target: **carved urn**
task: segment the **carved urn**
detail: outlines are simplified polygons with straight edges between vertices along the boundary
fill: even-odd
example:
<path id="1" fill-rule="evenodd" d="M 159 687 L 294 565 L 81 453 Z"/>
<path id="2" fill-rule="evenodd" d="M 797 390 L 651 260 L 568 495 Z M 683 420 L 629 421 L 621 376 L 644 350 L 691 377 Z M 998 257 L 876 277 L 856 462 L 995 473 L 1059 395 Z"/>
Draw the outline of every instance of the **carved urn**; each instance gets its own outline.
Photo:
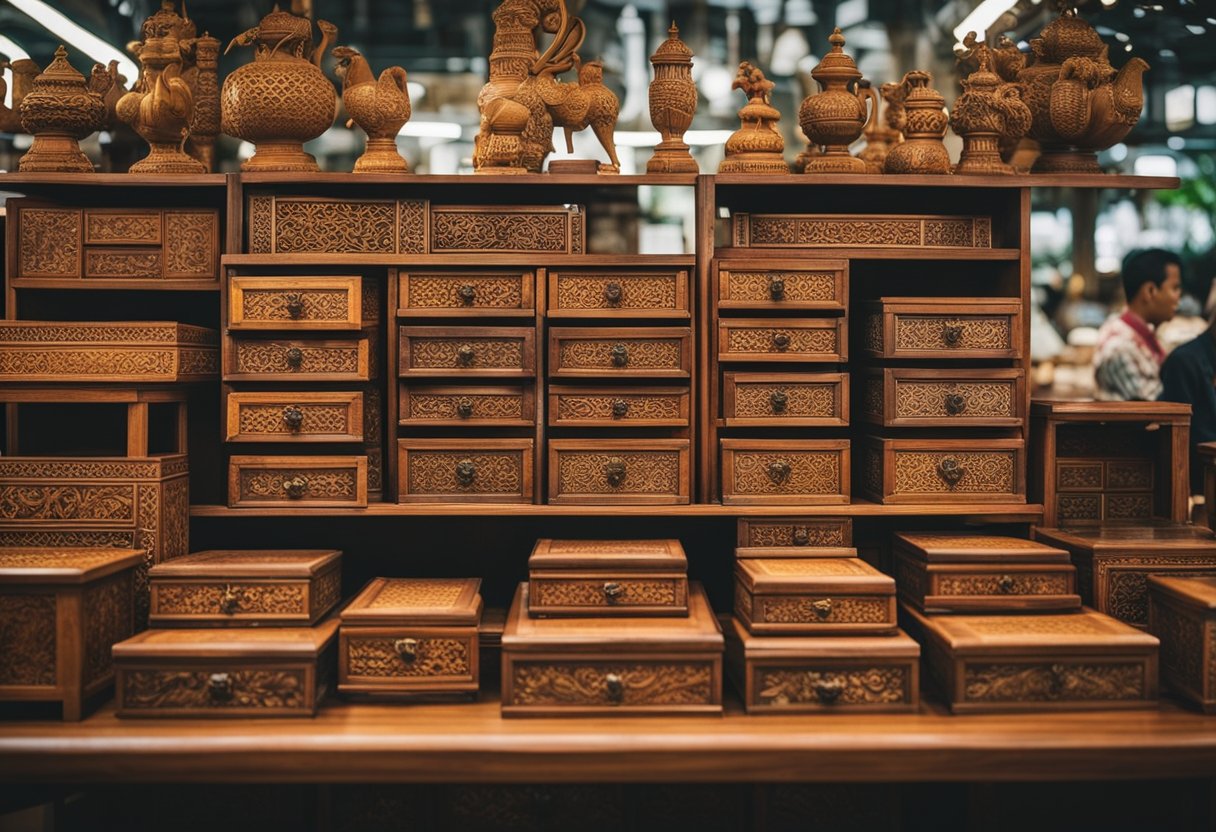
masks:
<path id="1" fill-rule="evenodd" d="M 650 58 L 655 76 L 649 87 L 649 105 L 651 121 L 662 138 L 646 168 L 649 173 L 699 173 L 699 167 L 682 137 L 691 125 L 697 107 L 697 90 L 692 78 L 692 52 L 679 37 L 679 31 L 674 21 L 668 31 L 669 37 L 656 50 Z"/>
<path id="2" fill-rule="evenodd" d="M 904 141 L 890 150 L 884 164 L 884 172 L 890 174 L 950 174 L 951 162 L 943 141 L 948 125 L 949 118 L 945 111 L 945 101 L 941 94 L 931 86 L 931 76 L 926 71 L 914 70 L 907 73 L 903 79 L 905 116 Z"/>
<path id="3" fill-rule="evenodd" d="M 112 83 L 112 77 L 101 64 L 94 64 L 89 82 L 68 62 L 66 49 L 61 44 L 56 50 L 54 59 L 41 74 L 36 77 L 20 105 L 21 124 L 25 131 L 33 135 L 33 144 L 19 162 L 20 172 L 93 172 L 93 165 L 80 149 L 78 141 L 101 128 L 106 116 L 105 94 Z"/>
<path id="4" fill-rule="evenodd" d="M 319 44 L 313 45 L 312 20 L 277 8 L 262 19 L 259 25 L 232 39 L 225 52 L 237 45 L 255 47 L 254 60 L 236 70 L 225 78 L 221 94 L 222 129 L 225 133 L 255 144 L 255 155 L 241 164 L 243 170 L 315 171 L 319 169 L 315 158 L 303 150 L 303 143 L 317 137 L 332 125 L 336 112 L 337 98 L 334 86 L 323 74 L 319 65 L 327 47 L 337 35 L 337 28 L 325 21 L 316 21 L 322 35 Z"/>
<path id="5" fill-rule="evenodd" d="M 870 85 L 862 83 L 862 75 L 851 57 L 842 51 L 847 40 L 837 27 L 829 38 L 832 48 L 811 73 L 812 77 L 820 86 L 820 92 L 803 99 L 799 115 L 802 130 L 812 143 L 822 146 L 824 153 L 807 161 L 804 173 L 867 173 L 866 163 L 849 155 L 849 146 L 860 137 L 867 124 L 867 100 L 870 104 L 868 116 L 871 124 L 876 116 L 878 100 Z"/>

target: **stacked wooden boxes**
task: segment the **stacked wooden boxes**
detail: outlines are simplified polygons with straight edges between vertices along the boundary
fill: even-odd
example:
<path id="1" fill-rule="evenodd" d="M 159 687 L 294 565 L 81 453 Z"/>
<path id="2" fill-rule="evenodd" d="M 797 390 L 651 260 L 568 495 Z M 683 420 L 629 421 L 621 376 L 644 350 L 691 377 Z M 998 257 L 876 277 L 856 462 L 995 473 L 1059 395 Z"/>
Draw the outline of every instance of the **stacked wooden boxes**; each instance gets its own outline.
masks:
<path id="1" fill-rule="evenodd" d="M 687 560 L 678 540 L 588 541 L 539 540 L 529 561 L 529 582 L 518 587 L 503 634 L 502 706 L 503 716 L 527 716 L 721 713 L 723 636 L 701 585 L 686 579 Z"/>
<path id="2" fill-rule="evenodd" d="M 727 623 L 727 667 L 749 713 L 856 711 L 872 712 L 916 710 L 919 700 L 919 646 L 897 628 L 895 582 L 861 560 L 851 546 L 851 520 L 808 520 L 772 518 L 740 521 L 740 546 L 736 551 L 734 616 Z"/>
<path id="3" fill-rule="evenodd" d="M 1149 598 L 1149 631 L 1161 640 L 1161 677 L 1174 692 L 1197 704 L 1206 714 L 1216 713 L 1216 577 L 1180 577 L 1153 575 L 1148 578 Z"/>

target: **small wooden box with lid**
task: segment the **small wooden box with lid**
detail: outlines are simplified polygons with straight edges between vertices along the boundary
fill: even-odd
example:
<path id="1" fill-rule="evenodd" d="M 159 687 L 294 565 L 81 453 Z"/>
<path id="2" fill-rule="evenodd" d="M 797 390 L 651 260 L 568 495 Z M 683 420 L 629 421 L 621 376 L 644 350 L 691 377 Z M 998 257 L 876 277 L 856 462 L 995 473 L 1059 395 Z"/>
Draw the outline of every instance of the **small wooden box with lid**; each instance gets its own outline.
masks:
<path id="1" fill-rule="evenodd" d="M 678 540 L 643 540 L 623 541 L 542 539 L 537 542 L 529 559 L 529 615 L 534 617 L 629 616 L 649 615 L 688 616 L 687 558 Z"/>
<path id="2" fill-rule="evenodd" d="M 1197 704 L 1206 714 L 1216 713 L 1216 577 L 1186 577 L 1150 576 L 1148 580 L 1149 598 L 1149 631 L 1161 640 L 1161 677 L 1174 692 Z"/>

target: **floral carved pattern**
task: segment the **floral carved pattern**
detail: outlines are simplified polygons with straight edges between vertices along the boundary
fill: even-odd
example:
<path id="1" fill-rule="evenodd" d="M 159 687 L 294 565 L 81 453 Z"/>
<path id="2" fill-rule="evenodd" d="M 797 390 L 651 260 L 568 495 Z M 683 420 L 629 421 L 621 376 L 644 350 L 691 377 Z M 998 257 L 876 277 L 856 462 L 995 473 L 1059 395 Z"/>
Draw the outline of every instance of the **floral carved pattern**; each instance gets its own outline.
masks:
<path id="1" fill-rule="evenodd" d="M 577 253 L 571 246 L 571 219 L 575 214 L 544 212 L 505 212 L 491 208 L 480 210 L 432 210 L 431 237 L 431 249 L 432 253 L 451 252 L 534 252 Z"/>
<path id="2" fill-rule="evenodd" d="M 1015 454 L 1011 452 L 897 451 L 895 455 L 895 494 L 924 493 L 1013 493 L 1015 480 Z M 955 459 L 966 472 L 953 486 L 939 473 L 940 463 L 947 457 Z"/>
<path id="3" fill-rule="evenodd" d="M 241 373 L 272 373 L 279 374 L 308 373 L 327 373 L 358 374 L 360 349 L 357 341 L 335 345 L 318 345 L 305 342 L 280 342 L 236 341 L 236 372 Z M 302 356 L 297 366 L 288 362 L 288 354 L 291 349 L 298 349 Z"/>
<path id="4" fill-rule="evenodd" d="M 51 209 L 22 209 L 20 213 L 19 261 L 21 277 L 54 277 L 77 278 L 81 272 L 81 216 L 79 211 Z"/>
<path id="5" fill-rule="evenodd" d="M 1170 577 L 1201 577 L 1216 574 L 1216 557 L 1180 558 L 1141 556 L 1125 558 L 1103 558 L 1097 561 L 1097 586 L 1105 586 L 1105 595 L 1094 598 L 1094 606 L 1099 610 L 1127 623 L 1142 627 L 1148 624 L 1148 594 L 1147 577 L 1151 574 L 1165 574 L 1154 571 L 1153 566 L 1172 567 L 1165 570 Z M 1179 570 L 1178 566 L 1191 567 Z"/>
<path id="6" fill-rule="evenodd" d="M 970 316 L 965 318 L 940 316 L 897 315 L 894 334 L 896 351 L 933 351 L 948 352 L 970 350 L 987 350 L 1006 351 L 1012 348 L 1011 324 L 1009 317 L 990 317 Z M 947 342 L 946 334 L 947 330 L 960 333 L 955 341 Z"/>
<path id="7" fill-rule="evenodd" d="M 1153 609 L 1153 632 L 1161 639 L 1160 658 L 1163 676 L 1171 677 L 1187 691 L 1200 696 L 1210 695 L 1204 688 L 1204 620 L 1181 612 L 1171 604 L 1155 603 Z"/>
<path id="8" fill-rule="evenodd" d="M 250 253 L 272 253 L 274 249 L 274 197 L 251 197 L 248 202 L 249 246 Z"/>
<path id="9" fill-rule="evenodd" d="M 1102 518 L 1102 500 L 1101 495 L 1093 494 L 1060 494 L 1057 500 L 1058 516 L 1061 521 L 1085 520 L 1098 520 Z"/>
<path id="10" fill-rule="evenodd" d="M 556 413 L 558 419 L 566 421 L 610 421 L 621 422 L 655 420 L 674 420 L 686 418 L 681 413 L 681 395 L 677 394 L 575 394 L 558 394 Z M 617 402 L 625 402 L 628 407 L 623 415 L 617 416 L 613 408 Z"/>
<path id="11" fill-rule="evenodd" d="M 736 494 L 812 494 L 833 495 L 842 493 L 842 455 L 840 451 L 817 451 L 766 452 L 733 451 L 732 492 Z M 788 466 L 788 474 L 782 478 L 772 477 L 773 466 Z"/>
<path id="12" fill-rule="evenodd" d="M 161 239 L 161 216 L 159 212 L 145 213 L 135 213 L 87 212 L 85 219 L 85 240 L 89 244 L 159 244 Z"/>
<path id="13" fill-rule="evenodd" d="M 606 663 L 589 665 L 573 663 L 531 662 L 516 661 L 512 664 L 511 705 L 619 706 L 623 707 L 653 705 L 706 705 L 715 702 L 712 666 L 709 662 L 665 663 Z M 612 696 L 609 675 L 619 678 L 619 696 Z"/>
<path id="14" fill-rule="evenodd" d="M 335 434 L 347 435 L 356 432 L 356 427 L 350 423 L 350 408 L 343 404 L 315 404 L 307 403 L 295 405 L 286 399 L 281 404 L 241 403 L 239 409 L 238 428 L 240 433 L 246 435 L 290 435 Z M 304 417 L 298 428 L 293 431 L 284 417 L 285 410 L 289 407 L 296 407 Z"/>
<path id="15" fill-rule="evenodd" d="M 2 331 L 5 342 L 18 342 L 56 344 L 66 343 L 79 344 L 88 343 L 110 345 L 117 343 L 125 344 L 158 346 L 175 342 L 213 345 L 217 343 L 216 331 L 190 326 L 114 325 L 51 325 L 29 325 L 15 324 L 3 327 Z"/>
<path id="16" fill-rule="evenodd" d="M 1112 701 L 1136 700 L 1145 698 L 1145 669 L 1141 663 L 1105 664 L 1071 663 L 1039 664 L 967 664 L 964 675 L 964 700 L 970 702 Z"/>
<path id="17" fill-rule="evenodd" d="M 409 367 L 420 369 L 518 369 L 524 366 L 524 342 L 522 338 L 471 338 L 463 339 L 418 337 L 409 339 Z M 473 347 L 472 359 L 461 359 L 461 349 L 467 346 Z"/>
<path id="18" fill-rule="evenodd" d="M 162 255 L 160 250 L 103 250 L 91 249 L 86 252 L 85 276 L 91 278 L 134 279 L 158 279 L 162 277 Z"/>
<path id="19" fill-rule="evenodd" d="M 1061 595 L 1070 593 L 1068 575 L 1047 573 L 1039 574 L 1015 573 L 1007 576 L 995 574 L 959 575 L 943 574 L 937 577 L 935 594 L 952 596 L 961 595 Z"/>
<path id="20" fill-rule="evenodd" d="M 367 605 L 367 609 L 401 608 L 408 609 L 431 608 L 445 608 L 455 605 L 468 586 L 467 580 L 432 580 L 424 581 L 404 579 L 390 579 Z"/>
<path id="21" fill-rule="evenodd" d="M 847 521 L 833 521 L 821 522 L 809 521 L 805 523 L 773 523 L 753 522 L 748 525 L 747 545 L 753 547 L 843 547 L 848 546 Z M 805 540 L 805 543 L 796 542 L 796 535 L 798 541 Z"/>
<path id="22" fill-rule="evenodd" d="M 781 706 L 810 704 L 841 705 L 886 705 L 904 703 L 910 698 L 908 671 L 902 666 L 880 666 L 870 668 L 805 670 L 790 668 L 763 669 L 759 672 L 756 696 L 758 704 Z"/>
<path id="23" fill-rule="evenodd" d="M 349 320 L 350 293 L 341 289 L 319 289 L 295 288 L 291 290 L 283 289 L 247 289 L 242 292 L 242 314 L 245 321 L 308 322 L 331 322 L 344 323 Z M 289 307 L 294 299 L 302 302 L 302 310 L 293 315 Z"/>
<path id="24" fill-rule="evenodd" d="M 209 709 L 253 708 L 269 710 L 301 709 L 306 707 L 309 696 L 306 686 L 306 672 L 300 670 L 233 670 L 226 673 L 231 691 L 230 695 L 220 696 L 212 694 L 211 673 L 207 671 L 178 671 L 130 670 L 123 673 L 123 705 L 129 708 L 162 709 L 196 708 Z"/>
<path id="25" fill-rule="evenodd" d="M 215 231 L 218 215 L 214 212 L 188 212 L 170 211 L 165 213 L 165 277 L 170 278 L 208 278 L 215 275 L 216 244 Z"/>
<path id="26" fill-rule="evenodd" d="M 410 450 L 408 454 L 408 491 L 412 494 L 491 494 L 522 495 L 524 486 L 522 451 L 478 452 Z M 466 460 L 474 466 L 474 474 L 467 482 L 458 477 L 458 469 Z"/>
<path id="27" fill-rule="evenodd" d="M 1145 518 L 1151 517 L 1153 513 L 1153 496 L 1150 492 L 1146 494 L 1108 494 L 1105 499 L 1105 519 L 1122 519 Z"/>
<path id="28" fill-rule="evenodd" d="M 624 372 L 641 369 L 656 370 L 684 370 L 682 344 L 681 339 L 653 339 L 562 339 L 559 346 L 558 365 L 561 370 L 617 370 Z M 623 364 L 614 363 L 614 348 L 624 346 L 627 351 L 627 362 Z"/>
<path id="29" fill-rule="evenodd" d="M 420 200 L 404 200 L 398 202 L 399 218 L 399 252 L 404 253 L 425 253 L 427 249 L 427 203 Z"/>
<path id="30" fill-rule="evenodd" d="M 839 352 L 838 332 L 836 327 L 808 329 L 804 328 L 789 328 L 776 326 L 767 328 L 751 327 L 731 327 L 727 329 L 723 351 L 728 354 L 806 354 L 838 356 Z M 782 338 L 788 339 L 785 348 L 780 348 L 774 343 Z"/>
<path id="31" fill-rule="evenodd" d="M 558 494 L 680 494 L 682 490 L 680 476 L 680 454 L 673 452 L 595 452 L 561 451 L 558 455 Z M 623 462 L 625 474 L 615 486 L 609 481 L 607 471 L 610 465 L 618 461 Z"/>
<path id="32" fill-rule="evenodd" d="M 54 594 L 21 594 L 0 594 L 0 685 L 54 686 L 57 678 L 56 639 L 56 599 Z"/>
<path id="33" fill-rule="evenodd" d="M 756 622 L 809 625 L 823 624 L 827 625 L 848 623 L 853 624 L 895 624 L 892 613 L 890 599 L 886 597 L 836 597 L 828 598 L 807 596 L 803 597 L 794 596 L 768 597 L 760 596 L 756 600 L 759 611 Z M 816 604 L 825 600 L 830 603 L 830 610 L 825 616 L 818 611 Z"/>
<path id="34" fill-rule="evenodd" d="M 929 418 L 952 417 L 964 418 L 989 417 L 1017 417 L 1017 406 L 1014 396 L 1015 391 L 1013 382 L 968 382 L 958 383 L 942 382 L 898 381 L 895 390 L 895 414 L 897 418 Z M 946 402 L 953 396 L 962 396 L 965 407 L 960 411 L 951 411 Z"/>
<path id="35" fill-rule="evenodd" d="M 733 301 L 773 302 L 772 289 L 775 282 L 779 280 L 783 289 L 781 301 L 791 303 L 817 302 L 821 303 L 844 302 L 835 295 L 837 274 L 833 272 L 820 272 L 780 270 L 735 271 L 731 269 L 726 279 L 727 296 Z"/>
<path id="36" fill-rule="evenodd" d="M 519 420 L 523 418 L 523 406 L 522 393 L 513 393 L 508 395 L 452 394 L 430 394 L 414 389 L 409 392 L 407 418 L 421 420 L 457 420 L 461 418 L 459 408 L 462 403 L 467 403 L 472 409 L 470 418 L 481 419 Z"/>
<path id="37" fill-rule="evenodd" d="M 347 469 L 327 469 L 314 470 L 302 469 L 241 469 L 239 480 L 241 499 L 276 500 L 289 500 L 287 482 L 298 479 L 305 481 L 305 500 L 356 500 L 358 472 L 355 467 Z"/>
<path id="38" fill-rule="evenodd" d="M 134 488 L 130 485 L 60 485 L 15 484 L 0 486 L 0 519 L 25 521 L 42 520 L 110 520 L 119 521 L 132 519 L 134 515 Z"/>
<path id="39" fill-rule="evenodd" d="M 838 395 L 839 385 L 835 383 L 740 383 L 735 387 L 734 417 L 813 418 L 833 419 L 838 417 Z M 784 408 L 775 413 L 773 398 L 775 394 L 784 394 Z"/>
<path id="40" fill-rule="evenodd" d="M 393 202 L 310 200 L 309 199 L 274 199 L 274 246 L 277 253 L 395 253 L 397 246 L 397 205 Z"/>
<path id="41" fill-rule="evenodd" d="M 1056 483 L 1058 488 L 1079 489 L 1101 489 L 1103 480 L 1103 468 L 1100 462 L 1089 464 L 1072 464 L 1058 463 L 1056 470 Z"/>
<path id="42" fill-rule="evenodd" d="M 263 615 L 268 614 L 305 615 L 304 583 L 255 584 L 235 582 L 209 584 L 193 583 L 157 583 L 156 585 L 157 605 L 156 612 L 161 615 L 197 615 L 206 616 L 229 615 Z"/>
<path id="43" fill-rule="evenodd" d="M 453 638 L 417 638 L 414 658 L 408 660 L 395 648 L 395 638 L 373 638 L 352 636 L 347 643 L 347 671 L 350 676 L 380 678 L 439 677 L 467 677 L 471 675 L 469 639 Z"/>
<path id="44" fill-rule="evenodd" d="M 991 246 L 991 220 L 987 217 L 938 217 L 910 215 L 906 217 L 852 217 L 767 214 L 736 215 L 736 245 L 771 247 L 826 247 L 841 246 L 898 247 L 943 246 L 974 248 L 987 248 Z"/>
<path id="45" fill-rule="evenodd" d="M 554 607 L 595 607 L 614 606 L 625 607 L 642 605 L 651 606 L 674 606 L 686 602 L 682 583 L 673 579 L 661 580 L 645 580 L 623 579 L 612 582 L 619 588 L 619 594 L 610 597 L 605 594 L 605 581 L 558 580 L 535 578 L 529 584 L 529 603 L 533 608 Z"/>
<path id="46" fill-rule="evenodd" d="M 672 310 L 684 308 L 685 304 L 677 295 L 677 279 L 674 273 L 604 275 L 563 272 L 558 274 L 556 309 L 603 309 L 607 310 L 634 309 Z M 619 287 L 619 299 L 615 301 L 609 299 L 609 284 Z"/>
<path id="47" fill-rule="evenodd" d="M 177 351 L 170 349 L 65 349 L 49 350 L 33 349 L 10 349 L 0 352 L 0 375 L 86 376 L 91 378 L 114 377 L 144 377 L 153 378 L 175 375 Z"/>
<path id="48" fill-rule="evenodd" d="M 156 551 L 159 562 L 187 554 L 189 550 L 188 538 L 189 516 L 189 478 L 184 476 L 164 481 L 162 486 L 158 489 L 154 486 L 142 486 L 141 490 L 155 497 L 157 490 L 162 493 L 164 523 L 160 546 Z M 146 503 L 148 498 L 140 496 Z"/>
<path id="49" fill-rule="evenodd" d="M 1106 463 L 1106 487 L 1111 489 L 1128 490 L 1151 490 L 1153 486 L 1153 465 L 1151 461 L 1112 461 Z"/>
<path id="50" fill-rule="evenodd" d="M 131 637 L 133 630 L 133 572 L 125 571 L 87 587 L 83 595 L 83 616 L 85 637 L 83 681 L 86 686 L 109 675 L 112 670 L 112 645 Z"/>
<path id="51" fill-rule="evenodd" d="M 335 605 L 341 600 L 341 568 L 334 568 L 317 577 L 312 583 L 310 590 L 310 602 L 309 613 L 311 617 L 316 618 Z"/>
<path id="52" fill-rule="evenodd" d="M 119 478 L 124 479 L 145 479 L 159 477 L 162 473 L 167 476 L 178 471 L 169 469 L 170 462 L 166 461 L 159 465 L 155 462 L 118 461 L 80 461 L 69 459 L 54 459 L 30 460 L 19 457 L 0 457 L 0 480 L 33 478 L 58 480 L 99 479 Z"/>
<path id="53" fill-rule="evenodd" d="M 469 275 L 449 274 L 441 275 L 411 274 L 406 276 L 409 308 L 435 309 L 468 309 L 472 308 L 515 309 L 524 308 L 524 280 L 531 280 L 531 275 Z M 466 302 L 462 297 L 462 291 L 467 291 L 466 287 L 472 287 L 472 302 Z"/>

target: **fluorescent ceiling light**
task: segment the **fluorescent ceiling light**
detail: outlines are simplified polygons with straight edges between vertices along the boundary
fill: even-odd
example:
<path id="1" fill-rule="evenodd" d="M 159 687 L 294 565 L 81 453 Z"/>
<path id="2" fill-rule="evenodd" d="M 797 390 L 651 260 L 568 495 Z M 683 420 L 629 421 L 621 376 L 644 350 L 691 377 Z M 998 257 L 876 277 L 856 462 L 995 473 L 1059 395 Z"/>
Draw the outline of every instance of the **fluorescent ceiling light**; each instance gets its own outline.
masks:
<path id="1" fill-rule="evenodd" d="M 1017 0 L 984 0 L 952 31 L 957 41 L 960 45 L 969 32 L 976 32 L 980 41 L 984 41 L 988 30 L 1000 17 L 1016 5 Z"/>
<path id="2" fill-rule="evenodd" d="M 1162 155 L 1143 155 L 1136 159 L 1134 165 L 1134 174 L 1144 176 L 1177 176 L 1177 162 L 1173 157 Z"/>
<path id="3" fill-rule="evenodd" d="M 614 135 L 615 144 L 619 147 L 634 147 L 643 148 L 656 146 L 661 140 L 661 135 L 655 131 L 616 131 Z M 723 144 L 735 132 L 730 130 L 689 130 L 684 135 L 684 142 L 691 146 L 707 146 Z"/>
<path id="4" fill-rule="evenodd" d="M 462 126 L 454 122 L 432 121 L 412 121 L 406 123 L 399 132 L 401 136 L 448 139 L 453 140 L 459 139 L 462 134 Z"/>
<path id="5" fill-rule="evenodd" d="M 139 74 L 139 66 L 126 54 L 69 19 L 42 0 L 7 0 L 10 4 L 36 21 L 59 39 L 96 62 L 106 65 L 112 60 L 118 62 L 118 71 L 127 78 L 128 84 L 134 83 Z"/>
<path id="6" fill-rule="evenodd" d="M 31 57 L 19 45 L 4 35 L 0 34 L 0 54 L 7 56 L 10 62 L 25 59 Z M 4 79 L 6 83 L 6 91 L 4 101 L 4 106 L 11 109 L 13 105 L 13 75 L 11 69 L 5 69 L 4 74 Z"/>

